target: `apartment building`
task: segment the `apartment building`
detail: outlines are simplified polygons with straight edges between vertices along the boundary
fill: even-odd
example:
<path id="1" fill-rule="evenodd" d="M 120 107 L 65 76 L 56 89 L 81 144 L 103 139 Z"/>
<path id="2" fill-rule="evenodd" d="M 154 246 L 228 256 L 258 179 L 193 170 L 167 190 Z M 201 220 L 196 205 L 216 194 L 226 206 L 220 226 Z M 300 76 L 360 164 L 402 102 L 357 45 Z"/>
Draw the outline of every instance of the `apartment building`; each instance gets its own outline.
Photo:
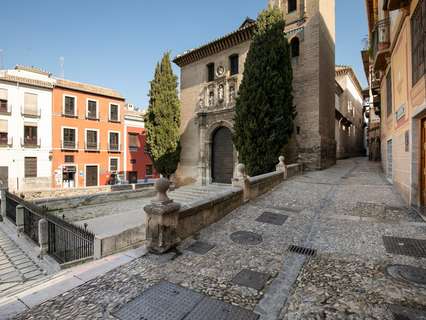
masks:
<path id="1" fill-rule="evenodd" d="M 123 168 L 124 114 L 123 110 L 125 98 L 119 93 L 110 89 L 68 80 L 58 79 L 55 84 L 53 92 L 52 135 L 53 139 L 52 188 L 61 188 L 90 187 L 116 183 L 117 173 Z"/>
<path id="2" fill-rule="evenodd" d="M 366 0 L 367 15 L 370 34 L 370 49 L 362 52 L 365 67 L 370 85 L 370 118 L 380 117 L 380 135 L 382 164 L 388 179 L 402 195 L 406 202 L 414 208 L 422 209 L 426 203 L 426 100 L 425 79 L 426 39 L 425 35 L 426 25 L 426 0 Z"/>
<path id="3" fill-rule="evenodd" d="M 149 179 L 159 177 L 153 165 L 146 146 L 146 134 L 144 122 L 144 117 L 145 113 L 137 110 L 133 105 L 127 104 L 125 109 L 124 122 L 124 131 L 126 135 L 125 141 L 124 166 L 124 174 L 125 180 L 129 183 L 138 183 L 146 181 Z"/>
<path id="4" fill-rule="evenodd" d="M 32 67 L 17 66 L 12 70 L 0 70 L 0 180 L 7 184 L 11 191 L 23 191 L 50 187 L 51 183 L 52 153 L 52 91 L 55 81 L 48 72 Z"/>

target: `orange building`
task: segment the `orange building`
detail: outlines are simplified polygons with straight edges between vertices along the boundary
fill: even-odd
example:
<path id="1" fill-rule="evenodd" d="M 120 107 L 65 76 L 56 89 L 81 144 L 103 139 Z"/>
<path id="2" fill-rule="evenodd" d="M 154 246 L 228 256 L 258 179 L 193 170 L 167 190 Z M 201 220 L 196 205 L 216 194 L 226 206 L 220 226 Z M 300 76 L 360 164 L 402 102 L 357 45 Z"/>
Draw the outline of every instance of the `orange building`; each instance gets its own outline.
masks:
<path id="1" fill-rule="evenodd" d="M 52 161 L 53 188 L 62 188 L 85 187 L 104 185 L 114 182 L 117 173 L 123 169 L 123 140 L 124 124 L 123 117 L 124 97 L 114 90 L 67 80 L 58 80 L 53 88 L 52 139 L 53 156 Z"/>

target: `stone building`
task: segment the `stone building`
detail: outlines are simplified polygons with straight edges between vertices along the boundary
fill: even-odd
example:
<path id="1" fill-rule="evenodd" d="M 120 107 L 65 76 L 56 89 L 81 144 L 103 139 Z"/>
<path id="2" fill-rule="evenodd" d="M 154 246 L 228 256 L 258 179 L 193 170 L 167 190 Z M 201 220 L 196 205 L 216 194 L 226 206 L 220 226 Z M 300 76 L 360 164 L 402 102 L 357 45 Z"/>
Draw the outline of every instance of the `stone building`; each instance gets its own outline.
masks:
<path id="1" fill-rule="evenodd" d="M 237 158 L 237 153 L 232 142 L 233 123 L 235 100 L 244 70 L 244 64 L 256 24 L 255 20 L 247 19 L 237 30 L 202 46 L 188 51 L 176 57 L 174 61 L 181 69 L 181 93 L 182 147 L 181 160 L 177 174 L 178 182 L 184 184 L 196 182 L 206 184 L 213 182 L 230 184 Z M 334 165 L 336 158 L 335 125 L 335 11 L 334 0 L 275 0 L 268 3 L 277 6 L 282 10 L 286 23 L 285 31 L 290 42 L 294 77 L 293 86 L 294 101 L 297 111 L 294 136 L 285 150 L 290 160 L 300 154 L 307 167 L 313 169 L 322 169 Z"/>
<path id="2" fill-rule="evenodd" d="M 352 157 L 365 155 L 364 136 L 364 130 L 365 124 L 363 112 L 363 98 L 361 86 L 352 68 L 348 66 L 336 66 L 336 101 L 335 105 L 336 113 L 335 123 L 336 143 L 336 155 L 337 159 L 342 159 Z"/>

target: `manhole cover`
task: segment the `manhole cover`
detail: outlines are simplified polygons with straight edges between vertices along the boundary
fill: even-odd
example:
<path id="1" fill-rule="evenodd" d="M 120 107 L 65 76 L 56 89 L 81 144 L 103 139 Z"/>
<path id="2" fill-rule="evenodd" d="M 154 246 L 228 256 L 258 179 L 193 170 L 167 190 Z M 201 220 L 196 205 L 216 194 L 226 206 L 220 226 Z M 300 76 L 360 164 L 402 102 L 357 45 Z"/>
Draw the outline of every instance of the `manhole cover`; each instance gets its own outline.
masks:
<path id="1" fill-rule="evenodd" d="M 204 242 L 200 241 L 196 241 L 198 242 L 195 242 L 190 246 L 186 249 L 188 250 L 202 255 L 205 254 L 215 247 L 214 245 Z"/>
<path id="2" fill-rule="evenodd" d="M 426 286 L 426 269 L 411 266 L 407 265 L 388 265 L 386 269 L 387 274 L 395 279 L 405 281 L 415 285 Z"/>
<path id="3" fill-rule="evenodd" d="M 113 313 L 114 316 L 122 320 L 162 320 L 166 319 L 171 320 L 181 320 L 203 299 L 202 295 L 193 291 L 178 286 L 168 282 L 163 281 L 145 291 L 133 300 L 123 306 L 117 311 Z"/>
<path id="4" fill-rule="evenodd" d="M 410 256 L 421 258 L 426 258 L 426 240 L 422 240 L 407 238 L 402 238 L 386 236 L 383 236 L 383 242 L 387 252 L 389 253 L 401 255 Z"/>
<path id="5" fill-rule="evenodd" d="M 230 305 L 220 301 L 207 298 L 202 300 L 188 316 L 183 319 L 186 320 L 257 320 L 259 316 L 250 311 L 241 308 L 236 306 Z"/>
<path id="6" fill-rule="evenodd" d="M 238 231 L 233 233 L 230 236 L 232 241 L 239 244 L 246 245 L 257 245 L 263 242 L 262 236 L 256 233 L 251 232 L 247 231 Z"/>
<path id="7" fill-rule="evenodd" d="M 231 282 L 234 284 L 246 287 L 252 288 L 259 291 L 263 289 L 270 277 L 268 274 L 254 271 L 246 269 L 245 269 L 240 272 L 233 278 Z"/>
<path id="8" fill-rule="evenodd" d="M 280 214 L 269 212 L 265 212 L 255 220 L 258 222 L 275 225 L 279 225 L 277 226 L 283 225 L 288 218 L 288 216 Z"/>
<path id="9" fill-rule="evenodd" d="M 394 305 L 390 305 L 389 308 L 393 315 L 394 319 L 395 320 L 426 320 L 426 310 L 422 310 L 403 307 L 404 306 Z"/>

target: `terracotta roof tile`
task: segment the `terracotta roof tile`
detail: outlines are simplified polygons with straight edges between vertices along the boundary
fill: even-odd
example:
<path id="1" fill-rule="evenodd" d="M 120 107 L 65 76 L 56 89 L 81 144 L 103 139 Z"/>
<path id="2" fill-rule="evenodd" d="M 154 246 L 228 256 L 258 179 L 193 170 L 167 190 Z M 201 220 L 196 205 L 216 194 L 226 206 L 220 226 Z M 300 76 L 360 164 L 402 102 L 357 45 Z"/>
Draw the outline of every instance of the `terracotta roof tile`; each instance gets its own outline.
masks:
<path id="1" fill-rule="evenodd" d="M 84 83 L 78 82 L 62 79 L 57 79 L 56 84 L 58 87 L 70 89 L 105 96 L 116 98 L 124 101 L 124 97 L 118 92 L 112 89 L 102 87 Z"/>

